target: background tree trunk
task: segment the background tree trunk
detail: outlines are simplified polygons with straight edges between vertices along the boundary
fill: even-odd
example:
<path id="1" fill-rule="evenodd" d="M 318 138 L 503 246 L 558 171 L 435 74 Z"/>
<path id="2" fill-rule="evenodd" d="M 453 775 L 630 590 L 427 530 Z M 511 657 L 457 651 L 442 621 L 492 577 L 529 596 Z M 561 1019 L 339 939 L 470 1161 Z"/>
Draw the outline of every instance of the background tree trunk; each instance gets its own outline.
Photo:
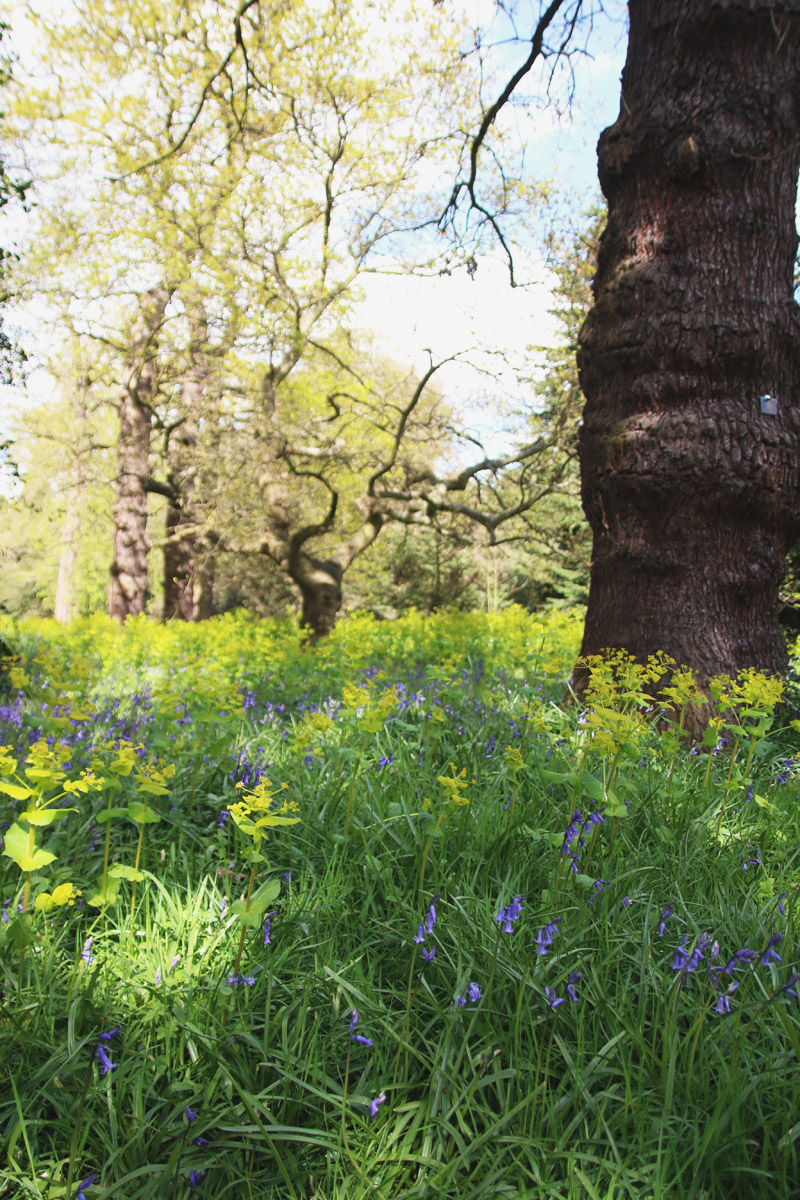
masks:
<path id="1" fill-rule="evenodd" d="M 583 506 L 593 531 L 593 556 L 583 655 L 622 646 L 641 659 L 661 649 L 695 669 L 698 679 L 751 666 L 779 672 L 785 659 L 777 624 L 778 592 L 787 551 L 800 533 L 798 312 L 791 287 L 796 248 L 795 203 L 800 151 L 800 0 L 631 0 L 629 43 L 619 119 L 598 141 L 599 177 L 609 208 L 594 287 L 595 302 L 581 333 L 579 364 L 586 401 L 580 447 Z M 777 397 L 777 414 L 762 411 L 761 396 Z"/>
<path id="2" fill-rule="evenodd" d="M 62 525 L 61 544 L 54 608 L 54 618 L 61 623 L 69 623 L 75 617 L 75 579 L 79 548 L 86 486 L 86 457 L 91 451 L 91 443 L 87 444 L 86 430 L 87 410 L 86 396 L 90 385 L 87 378 L 73 400 L 73 413 L 76 430 L 79 434 L 78 443 L 73 447 L 69 484 L 67 488 L 64 520 Z"/>
<path id="3" fill-rule="evenodd" d="M 108 614 L 120 621 L 144 611 L 148 592 L 147 495 L 143 481 L 149 474 L 150 439 L 152 422 L 151 401 L 156 388 L 157 374 L 155 351 L 158 333 L 169 296 L 167 290 L 159 286 L 141 296 L 139 318 L 132 331 L 129 368 L 119 409 L 120 419 L 119 457 L 114 510 L 114 551 L 109 589 Z"/>
<path id="4" fill-rule="evenodd" d="M 300 625 L 309 631 L 309 643 L 313 645 L 332 632 L 343 600 L 342 585 L 344 570 L 335 560 L 322 561 L 302 553 L 291 575 L 300 590 L 302 601 Z"/>

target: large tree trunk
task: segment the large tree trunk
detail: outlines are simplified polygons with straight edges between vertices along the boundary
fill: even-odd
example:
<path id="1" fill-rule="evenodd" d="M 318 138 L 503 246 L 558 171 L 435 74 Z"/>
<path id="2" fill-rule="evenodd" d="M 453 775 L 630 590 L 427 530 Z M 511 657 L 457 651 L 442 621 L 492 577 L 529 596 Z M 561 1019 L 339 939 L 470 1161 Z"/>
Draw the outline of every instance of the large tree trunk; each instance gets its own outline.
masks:
<path id="1" fill-rule="evenodd" d="M 156 386 L 155 345 L 168 298 L 167 290 L 159 287 L 143 294 L 140 303 L 140 316 L 132 332 L 128 371 L 119 408 L 120 422 L 119 456 L 114 511 L 114 551 L 109 589 L 108 614 L 120 621 L 144 611 L 148 592 L 147 495 L 143 481 L 149 474 L 149 460 L 152 419 L 151 405 Z"/>
<path id="2" fill-rule="evenodd" d="M 292 575 L 302 596 L 301 626 L 308 631 L 308 643 L 313 645 L 332 632 L 343 600 L 342 585 L 344 571 L 341 565 L 332 560 L 318 560 L 304 553 L 299 558 Z"/>
<path id="3" fill-rule="evenodd" d="M 619 120 L 602 134 L 598 147 L 599 175 L 610 211 L 601 243 L 593 306 L 581 333 L 579 363 L 586 402 L 580 445 L 583 506 L 595 536 L 583 655 L 623 647 L 641 660 L 660 649 L 692 667 L 700 681 L 749 666 L 780 672 L 785 656 L 776 618 L 785 554 L 800 532 L 800 371 L 798 311 L 792 289 L 796 245 L 795 202 L 800 152 L 800 0 L 631 0 L 629 44 Z"/>

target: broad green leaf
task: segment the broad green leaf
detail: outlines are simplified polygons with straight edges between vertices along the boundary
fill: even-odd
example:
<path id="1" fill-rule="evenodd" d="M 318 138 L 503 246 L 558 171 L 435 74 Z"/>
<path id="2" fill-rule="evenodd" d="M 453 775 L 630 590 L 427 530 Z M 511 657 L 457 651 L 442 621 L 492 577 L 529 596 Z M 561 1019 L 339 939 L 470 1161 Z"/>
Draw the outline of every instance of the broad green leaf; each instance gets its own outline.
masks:
<path id="1" fill-rule="evenodd" d="M 19 825 L 15 823 L 4 834 L 5 846 L 3 854 L 11 858 L 22 871 L 26 872 L 35 870 L 55 860 L 56 855 L 40 849 L 36 849 L 34 840 L 34 850 L 30 849 L 29 833 Z"/>
<path id="2" fill-rule="evenodd" d="M 20 800 L 28 799 L 32 794 L 31 789 L 2 780 L 0 780 L 0 792 L 1 792 L 15 799 Z"/>
<path id="3" fill-rule="evenodd" d="M 156 796 L 160 796 L 169 795 L 169 789 L 161 785 L 150 780 L 141 780 L 136 792 Z"/>
<path id="4" fill-rule="evenodd" d="M 159 823 L 162 818 L 159 814 L 140 802 L 136 801 L 132 801 L 127 808 L 127 814 L 131 819 L 140 824 L 153 823 Z"/>
<path id="5" fill-rule="evenodd" d="M 39 826 L 48 826 L 56 820 L 59 820 L 69 813 L 78 811 L 78 808 L 66 808 L 62 809 L 44 808 L 42 809 L 30 809 L 20 814 L 20 819 L 27 821 L 29 824 Z"/>
<path id="6" fill-rule="evenodd" d="M 115 903 L 118 897 L 120 888 L 120 881 L 118 877 L 113 877 L 109 874 L 107 878 L 106 885 L 105 899 L 104 900 L 100 886 L 87 900 L 87 904 L 98 908 Z"/>
<path id="7" fill-rule="evenodd" d="M 114 818 L 128 816 L 128 807 L 111 807 L 96 814 L 95 819 L 97 824 L 102 825 Z"/>
<path id="8" fill-rule="evenodd" d="M 254 903 L 262 904 L 265 909 L 275 900 L 279 894 L 281 889 L 281 885 L 279 880 L 274 879 L 266 882 L 259 888 L 251 898 L 251 908 Z"/>
<path id="9" fill-rule="evenodd" d="M 257 910 L 253 908 L 252 901 L 249 911 L 246 907 L 245 902 L 241 900 L 233 901 L 230 907 L 230 912 L 234 915 L 247 927 L 257 927 L 261 922 L 262 914 L 266 907 L 263 909 Z"/>
<path id="10" fill-rule="evenodd" d="M 580 779 L 580 786 L 590 798 L 596 801 L 604 801 L 605 795 L 603 784 L 587 771 L 584 771 Z"/>
<path id="11" fill-rule="evenodd" d="M 573 780 L 575 777 L 570 773 L 552 771 L 541 767 L 540 772 L 541 777 L 548 783 L 558 784 Z"/>
<path id="12" fill-rule="evenodd" d="M 300 822 L 300 818 L 292 818 L 268 815 L 258 820 L 254 823 L 254 829 L 260 829 L 265 827 L 286 826 L 293 825 Z"/>
<path id="13" fill-rule="evenodd" d="M 16 949 L 21 950 L 29 946 L 34 942 L 35 935 L 29 914 L 23 914 L 16 917 L 6 928 L 8 939 Z"/>
<path id="14" fill-rule="evenodd" d="M 145 877 L 143 873 L 128 865 L 120 864 L 115 864 L 108 872 L 109 876 L 118 879 L 125 879 L 134 882 L 142 881 Z"/>

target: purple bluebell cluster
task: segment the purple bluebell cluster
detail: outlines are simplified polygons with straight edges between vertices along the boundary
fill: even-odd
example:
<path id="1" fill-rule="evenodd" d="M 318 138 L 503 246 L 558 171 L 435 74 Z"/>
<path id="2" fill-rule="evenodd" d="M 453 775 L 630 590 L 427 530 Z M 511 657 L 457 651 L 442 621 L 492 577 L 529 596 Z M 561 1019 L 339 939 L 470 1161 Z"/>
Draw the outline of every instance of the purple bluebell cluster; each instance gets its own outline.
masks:
<path id="1" fill-rule="evenodd" d="M 557 916 L 550 922 L 543 927 L 538 929 L 535 941 L 537 953 L 537 956 L 544 957 L 548 954 L 549 949 L 552 944 L 554 939 L 558 932 L 558 927 L 561 921 L 561 917 Z"/>
<path id="2" fill-rule="evenodd" d="M 572 870 L 576 874 L 579 869 L 580 853 L 585 846 L 587 830 L 592 827 L 606 821 L 601 811 L 590 813 L 585 819 L 580 810 L 575 810 L 565 831 L 562 846 L 562 854 L 570 858 Z"/>
<path id="3" fill-rule="evenodd" d="M 482 991 L 479 985 L 473 982 L 469 982 L 467 986 L 467 996 L 461 995 L 456 996 L 455 1002 L 457 1007 L 461 1008 L 465 1007 L 468 1001 L 473 1004 L 477 1004 L 482 997 Z"/>
<path id="4" fill-rule="evenodd" d="M 227 977 L 227 982 L 229 986 L 235 986 L 241 983 L 251 987 L 254 985 L 255 981 L 254 976 L 250 975 L 240 976 L 232 975 Z"/>
<path id="5" fill-rule="evenodd" d="M 424 961 L 428 963 L 435 957 L 436 947 L 427 948 L 425 944 L 426 938 L 431 936 L 437 920 L 436 906 L 440 898 L 437 892 L 432 897 L 425 920 L 420 924 L 413 940 L 418 945 L 422 945 L 422 953 Z"/>
<path id="6" fill-rule="evenodd" d="M 500 923 L 502 931 L 506 933 L 513 933 L 514 924 L 519 918 L 524 908 L 525 896 L 515 896 L 507 907 L 501 909 L 496 915 L 494 919 Z"/>
<path id="7" fill-rule="evenodd" d="M 579 996 L 575 988 L 582 977 L 580 972 L 576 970 L 570 973 L 565 988 L 565 995 L 559 998 L 554 988 L 545 985 L 545 999 L 548 1008 L 552 1011 L 556 1010 L 567 1001 L 571 1003 L 578 1003 Z"/>

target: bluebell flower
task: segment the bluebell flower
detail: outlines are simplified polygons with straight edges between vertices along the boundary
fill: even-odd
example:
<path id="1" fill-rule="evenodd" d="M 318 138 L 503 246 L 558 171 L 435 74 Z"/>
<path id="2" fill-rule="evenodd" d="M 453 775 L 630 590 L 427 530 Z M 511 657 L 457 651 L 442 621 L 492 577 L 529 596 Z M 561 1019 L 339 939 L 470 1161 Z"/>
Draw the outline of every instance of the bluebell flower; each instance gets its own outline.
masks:
<path id="1" fill-rule="evenodd" d="M 466 1003 L 466 997 L 460 995 L 455 997 L 455 1003 L 457 1007 L 461 1008 L 465 1007 Z"/>
<path id="2" fill-rule="evenodd" d="M 733 981 L 725 992 L 720 994 L 715 1007 L 715 1011 L 719 1014 L 730 1013 L 731 1009 L 730 1004 L 730 999 L 739 987 L 739 981 Z"/>
<path id="3" fill-rule="evenodd" d="M 427 935 L 431 934 L 436 923 L 436 912 L 434 903 L 431 903 L 429 909 L 427 919 Z"/>
<path id="4" fill-rule="evenodd" d="M 414 938 L 414 942 L 417 944 L 422 944 L 425 940 L 425 936 L 424 925 L 421 923 L 418 928 L 416 936 Z"/>
<path id="5" fill-rule="evenodd" d="M 603 879 L 598 879 L 593 882 L 592 887 L 595 890 L 595 894 L 590 895 L 589 902 L 590 905 L 594 904 L 597 894 L 609 884 Z"/>
<path id="6" fill-rule="evenodd" d="M 494 919 L 500 923 L 501 923 L 502 931 L 506 933 L 513 933 L 513 925 L 510 920 L 508 915 L 508 911 L 506 908 L 502 908 L 496 915 Z"/>
<path id="7" fill-rule="evenodd" d="M 772 962 L 780 963 L 783 961 L 781 957 L 774 948 L 777 945 L 782 941 L 783 933 L 779 931 L 770 938 L 760 960 L 763 967 L 767 967 Z"/>
<path id="8" fill-rule="evenodd" d="M 114 1026 L 111 1030 L 101 1033 L 99 1037 L 101 1041 L 109 1041 L 114 1039 L 120 1032 L 120 1026 Z"/>
<path id="9" fill-rule="evenodd" d="M 777 907 L 781 914 L 785 919 L 786 913 L 785 908 L 782 902 L 788 897 L 788 893 L 783 893 L 778 896 L 776 903 Z"/>
<path id="10" fill-rule="evenodd" d="M 292 882 L 292 871 L 285 871 L 283 874 L 283 880 L 288 883 Z"/>
<path id="11" fill-rule="evenodd" d="M 620 906 L 621 909 L 625 909 L 632 905 L 632 900 L 630 896 L 625 896 L 622 900 Z"/>
<path id="12" fill-rule="evenodd" d="M 112 1063 L 102 1044 L 98 1043 L 96 1050 L 96 1055 L 99 1059 L 101 1064 L 101 1069 L 100 1074 L 103 1076 L 117 1068 L 118 1064 Z"/>
<path id="13" fill-rule="evenodd" d="M 264 937 L 264 945 L 268 945 L 271 944 L 270 933 L 271 924 L 268 916 L 264 923 L 263 933 Z"/>
<path id="14" fill-rule="evenodd" d="M 469 982 L 467 990 L 469 999 L 471 1003 L 477 1003 L 482 997 L 482 992 L 480 986 L 473 982 Z"/>
<path id="15" fill-rule="evenodd" d="M 370 1120 L 374 1120 L 378 1114 L 379 1108 L 386 1100 L 385 1092 L 382 1091 L 380 1094 L 369 1102 L 369 1116 Z"/>
<path id="16" fill-rule="evenodd" d="M 352 1041 L 356 1042 L 363 1045 L 368 1048 L 373 1046 L 373 1042 L 371 1038 L 366 1037 L 359 1034 L 352 1034 Z"/>
<path id="17" fill-rule="evenodd" d="M 184 1114 L 189 1125 L 191 1125 L 198 1115 L 199 1111 L 199 1108 L 193 1110 L 188 1106 L 185 1107 Z"/>
<path id="18" fill-rule="evenodd" d="M 352 1013 L 351 1019 L 349 1025 L 349 1030 L 351 1034 L 352 1034 L 356 1027 L 359 1019 L 359 1015 L 358 1011 L 354 1009 Z"/>
<path id="19" fill-rule="evenodd" d="M 198 1147 L 202 1148 L 206 1147 L 209 1143 L 207 1138 L 201 1135 L 194 1139 L 195 1143 Z"/>
<path id="20" fill-rule="evenodd" d="M 555 990 L 546 986 L 545 989 L 545 997 L 549 1008 L 552 1010 L 556 1009 L 565 1002 L 563 998 L 557 998 L 556 995 Z"/>
<path id="21" fill-rule="evenodd" d="M 672 914 L 674 910 L 674 906 L 672 903 L 668 903 L 662 911 L 659 925 L 657 935 L 660 938 L 664 936 L 666 926 L 665 923 Z"/>
<path id="22" fill-rule="evenodd" d="M 567 996 L 571 1002 L 577 1002 L 579 998 L 577 993 L 575 990 L 575 986 L 582 977 L 581 973 L 576 970 L 570 973 L 565 991 Z"/>
<path id="23" fill-rule="evenodd" d="M 431 962 L 435 956 L 436 951 L 436 947 L 434 945 L 429 951 L 424 946 L 422 951 L 423 957 L 426 962 Z"/>
<path id="24" fill-rule="evenodd" d="M 745 947 L 735 953 L 722 970 L 722 974 L 732 974 L 736 966 L 740 963 L 752 963 L 759 958 L 758 953 Z"/>
<path id="25" fill-rule="evenodd" d="M 82 960 L 88 965 L 94 961 L 95 957 L 91 952 L 92 938 L 90 937 L 85 940 L 81 956 Z"/>
<path id="26" fill-rule="evenodd" d="M 77 1190 L 75 1200 L 87 1200 L 85 1194 L 85 1190 L 93 1185 L 97 1176 L 96 1173 L 92 1173 L 82 1181 L 80 1183 Z"/>
<path id="27" fill-rule="evenodd" d="M 205 1171 L 200 1171 L 196 1172 L 193 1170 L 189 1170 L 189 1179 L 190 1189 L 194 1190 L 199 1183 L 204 1177 L 206 1173 Z"/>
<path id="28" fill-rule="evenodd" d="M 791 975 L 789 979 L 781 990 L 787 994 L 795 998 L 798 998 L 798 993 L 794 985 L 800 980 L 800 974 L 795 973 Z"/>

